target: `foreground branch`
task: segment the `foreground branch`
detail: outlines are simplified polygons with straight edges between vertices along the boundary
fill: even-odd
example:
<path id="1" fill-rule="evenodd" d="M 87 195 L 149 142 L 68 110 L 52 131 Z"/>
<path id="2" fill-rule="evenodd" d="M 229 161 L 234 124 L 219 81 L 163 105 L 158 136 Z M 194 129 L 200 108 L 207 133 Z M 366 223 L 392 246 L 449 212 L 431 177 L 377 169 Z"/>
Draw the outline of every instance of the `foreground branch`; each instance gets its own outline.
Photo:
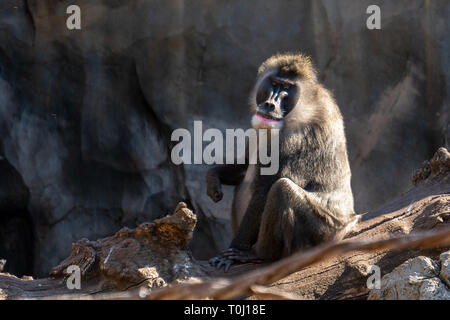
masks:
<path id="1" fill-rule="evenodd" d="M 175 285 L 151 291 L 146 294 L 146 299 L 231 299 L 255 293 L 252 288 L 258 285 L 268 285 L 306 267 L 325 259 L 332 257 L 337 257 L 343 254 L 355 251 L 368 252 L 374 252 L 380 250 L 424 249 L 429 248 L 445 247 L 450 245 L 450 227 L 437 233 L 433 232 L 427 232 L 388 239 L 368 240 L 349 240 L 339 243 L 334 243 L 323 245 L 302 253 L 297 253 L 263 268 L 248 272 L 233 279 L 219 278 L 208 280 L 201 283 Z M 144 296 L 143 291 L 123 294 L 116 294 L 102 295 L 94 298 L 109 299 L 136 299 Z M 59 298 L 73 298 L 69 296 Z M 277 294 L 272 292 L 271 297 Z"/>

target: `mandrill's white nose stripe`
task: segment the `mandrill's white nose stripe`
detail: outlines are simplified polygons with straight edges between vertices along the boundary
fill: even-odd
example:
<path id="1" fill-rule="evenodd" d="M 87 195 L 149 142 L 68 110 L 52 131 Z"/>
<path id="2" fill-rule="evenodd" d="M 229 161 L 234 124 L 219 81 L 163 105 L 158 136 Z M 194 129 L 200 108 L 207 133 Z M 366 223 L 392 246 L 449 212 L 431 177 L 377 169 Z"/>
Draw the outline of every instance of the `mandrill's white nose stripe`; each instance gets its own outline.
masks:
<path id="1" fill-rule="evenodd" d="M 272 100 L 274 93 L 274 92 L 273 88 L 270 88 L 270 95 L 268 100 L 270 100 L 268 101 Z"/>
<path id="2" fill-rule="evenodd" d="M 274 94 L 275 95 L 274 100 L 274 101 L 278 101 L 276 100 L 278 99 L 281 88 L 279 87 L 278 86 Z"/>
<path id="3" fill-rule="evenodd" d="M 285 97 L 285 96 L 289 94 L 285 91 L 283 91 L 279 94 L 279 98 L 281 99 Z"/>

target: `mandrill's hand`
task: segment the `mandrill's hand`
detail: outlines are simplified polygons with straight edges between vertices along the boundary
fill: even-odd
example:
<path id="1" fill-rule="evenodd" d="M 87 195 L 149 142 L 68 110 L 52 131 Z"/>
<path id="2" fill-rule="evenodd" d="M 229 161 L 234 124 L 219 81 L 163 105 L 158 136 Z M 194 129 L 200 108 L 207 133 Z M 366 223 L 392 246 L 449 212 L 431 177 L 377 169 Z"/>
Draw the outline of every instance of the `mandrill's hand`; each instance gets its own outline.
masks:
<path id="1" fill-rule="evenodd" d="M 260 263 L 263 261 L 258 258 L 252 250 L 240 250 L 233 248 L 229 248 L 217 256 L 209 260 L 209 264 L 219 269 L 223 266 L 226 273 L 233 263 L 237 262 L 242 263 Z"/>
<path id="2" fill-rule="evenodd" d="M 207 178 L 207 195 L 215 202 L 216 202 L 220 201 L 223 197 L 223 193 L 221 189 L 221 185 L 220 181 L 218 177 L 213 175 L 208 175 Z"/>

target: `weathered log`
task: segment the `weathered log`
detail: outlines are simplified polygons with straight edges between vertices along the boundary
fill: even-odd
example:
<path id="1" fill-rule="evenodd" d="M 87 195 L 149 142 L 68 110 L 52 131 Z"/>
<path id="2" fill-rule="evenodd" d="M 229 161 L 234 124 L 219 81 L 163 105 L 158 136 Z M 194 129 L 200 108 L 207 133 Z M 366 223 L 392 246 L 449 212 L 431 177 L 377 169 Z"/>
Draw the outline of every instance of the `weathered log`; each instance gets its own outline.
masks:
<path id="1" fill-rule="evenodd" d="M 194 261 L 187 250 L 186 245 L 195 223 L 195 216 L 183 205 L 177 206 L 174 215 L 158 220 L 151 224 L 144 224 L 133 230 L 121 230 L 115 236 L 95 241 L 81 240 L 73 246 L 71 256 L 53 269 L 50 279 L 22 280 L 6 274 L 0 274 L 0 299 L 56 297 L 67 299 L 76 298 L 88 299 L 151 298 L 229 298 L 249 295 L 253 298 L 353 299 L 365 299 L 369 292 L 366 284 L 369 266 L 377 264 L 383 276 L 408 259 L 422 254 L 435 259 L 450 246 L 450 153 L 441 147 L 430 161 L 423 164 L 421 169 L 413 175 L 414 187 L 396 200 L 378 209 L 363 215 L 363 221 L 341 243 L 329 244 L 295 255 L 274 263 L 260 265 L 250 264 L 233 266 L 228 274 L 209 267 L 206 262 Z M 64 272 L 70 264 L 80 265 L 82 273 L 82 288 L 78 290 L 69 290 L 66 285 L 67 276 Z M 180 272 L 180 265 L 185 268 Z"/>
<path id="2" fill-rule="evenodd" d="M 450 154 L 446 149 L 440 148 L 430 162 L 426 161 L 413 177 L 415 187 L 394 201 L 364 215 L 363 220 L 347 238 L 353 240 L 360 240 L 377 238 L 388 239 L 395 236 L 409 234 L 413 232 L 447 230 L 450 226 Z M 439 249 L 413 249 L 397 251 L 384 250 L 376 250 L 372 252 L 351 252 L 338 257 L 322 261 L 293 274 L 275 283 L 274 286 L 283 290 L 300 294 L 305 298 L 318 299 L 365 299 L 369 291 L 366 284 L 368 275 L 367 270 L 369 266 L 376 265 L 380 268 L 382 275 L 391 272 L 394 268 L 410 258 L 423 255 L 436 259 L 445 248 Z"/>
<path id="3" fill-rule="evenodd" d="M 49 279 L 27 280 L 4 274 L 0 274 L 0 297 L 11 299 L 20 298 L 37 298 L 65 294 L 88 295 L 103 292 L 122 290 L 129 290 L 137 286 L 154 288 L 171 283 L 187 281 L 195 281 L 196 277 L 205 275 L 200 265 L 194 261 L 187 249 L 188 243 L 196 223 L 196 216 L 188 209 L 184 203 L 179 203 L 173 214 L 156 220 L 152 223 L 144 223 L 132 230 L 124 227 L 113 236 L 95 241 L 82 239 L 72 245 L 71 255 L 51 270 Z M 79 267 L 80 281 L 80 289 L 68 284 L 71 280 L 71 266 Z"/>

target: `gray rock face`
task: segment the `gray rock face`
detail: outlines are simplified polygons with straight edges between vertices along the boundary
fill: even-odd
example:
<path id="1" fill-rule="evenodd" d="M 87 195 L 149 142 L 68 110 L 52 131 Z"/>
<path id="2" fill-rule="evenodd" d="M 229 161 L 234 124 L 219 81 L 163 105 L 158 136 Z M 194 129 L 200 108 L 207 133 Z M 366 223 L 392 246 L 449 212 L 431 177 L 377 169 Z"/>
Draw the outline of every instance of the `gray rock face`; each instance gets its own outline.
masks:
<path id="1" fill-rule="evenodd" d="M 450 251 L 441 254 L 439 261 L 435 261 L 427 257 L 422 256 L 411 259 L 407 261 L 382 278 L 380 289 L 372 289 L 368 297 L 369 300 L 450 300 L 449 274 L 450 268 Z"/>
<path id="2" fill-rule="evenodd" d="M 195 257 L 207 258 L 228 245 L 231 236 L 228 221 L 233 189 L 227 188 L 224 200 L 216 205 L 205 196 L 205 165 L 176 166 L 170 160 L 171 132 L 178 127 L 192 130 L 194 120 L 202 120 L 204 129 L 250 127 L 247 100 L 259 63 L 276 52 L 300 50 L 312 56 L 322 81 L 333 92 L 344 115 L 352 170 L 356 209 L 363 212 L 392 199 L 410 187 L 410 174 L 448 138 L 450 65 L 449 19 L 450 5 L 447 0 L 379 1 L 381 12 L 381 30 L 367 30 L 366 25 L 368 0 L 247 1 L 243 0 L 217 1 L 194 0 L 190 1 L 78 1 L 81 11 L 82 30 L 67 30 L 66 2 L 48 0 L 8 1 L 0 2 L 0 156 L 17 172 L 29 197 L 22 200 L 33 232 L 33 274 L 43 276 L 69 253 L 71 243 L 83 237 L 94 239 L 113 234 L 123 226 L 133 227 L 171 212 L 179 201 L 185 201 L 200 218 L 191 244 Z M 8 202 L 11 196 L 0 192 L 0 203 Z M 0 175 L 0 191 L 7 182 L 2 171 Z M 12 234 L 2 222 L 0 234 Z M 0 258 L 7 252 L 0 243 Z M 26 253 L 16 248 L 17 257 Z"/>
<path id="3" fill-rule="evenodd" d="M 446 252 L 445 252 L 440 255 L 440 260 L 441 264 L 440 275 L 439 275 L 442 281 L 450 288 L 450 251 Z"/>

